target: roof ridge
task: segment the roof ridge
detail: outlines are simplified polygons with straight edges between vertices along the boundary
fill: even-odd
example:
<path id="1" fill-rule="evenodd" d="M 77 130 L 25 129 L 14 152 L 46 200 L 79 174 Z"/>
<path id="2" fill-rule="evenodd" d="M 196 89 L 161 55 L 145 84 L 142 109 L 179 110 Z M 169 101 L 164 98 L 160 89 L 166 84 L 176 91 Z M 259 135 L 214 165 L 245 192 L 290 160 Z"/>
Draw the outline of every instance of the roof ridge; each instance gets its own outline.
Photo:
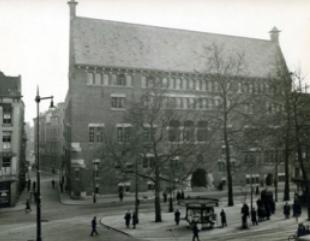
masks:
<path id="1" fill-rule="evenodd" d="M 150 25 L 138 23 L 125 22 L 116 20 L 103 19 L 86 17 L 82 16 L 76 16 L 76 19 L 81 19 L 93 21 L 114 23 L 117 24 L 129 25 L 136 26 L 151 28 L 155 28 L 173 31 L 186 32 L 190 32 L 198 34 L 205 34 L 212 35 L 216 35 L 228 38 L 239 38 L 251 40 L 256 41 L 261 41 L 266 42 L 272 44 L 274 44 L 271 40 L 258 38 L 249 37 L 243 36 L 231 35 L 219 33 L 206 32 L 202 31 L 185 29 L 180 28 L 166 27 L 164 26 Z"/>

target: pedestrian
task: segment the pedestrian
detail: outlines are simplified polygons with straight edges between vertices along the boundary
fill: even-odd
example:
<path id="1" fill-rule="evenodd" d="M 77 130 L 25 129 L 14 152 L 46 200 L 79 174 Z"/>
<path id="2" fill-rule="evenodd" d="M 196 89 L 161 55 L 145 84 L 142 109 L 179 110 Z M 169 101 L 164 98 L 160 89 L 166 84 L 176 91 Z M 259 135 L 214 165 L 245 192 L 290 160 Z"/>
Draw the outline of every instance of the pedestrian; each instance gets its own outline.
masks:
<path id="1" fill-rule="evenodd" d="M 192 228 L 193 236 L 192 241 L 195 241 L 197 239 L 199 241 L 200 241 L 199 236 L 199 231 L 200 231 L 199 229 L 196 221 L 193 221 L 192 224 Z"/>
<path id="2" fill-rule="evenodd" d="M 31 207 L 29 199 L 28 200 L 27 198 L 26 202 L 25 206 L 26 204 L 25 211 L 26 213 L 31 212 Z"/>
<path id="3" fill-rule="evenodd" d="M 31 181 L 32 180 L 28 179 L 27 184 L 27 192 L 30 192 L 31 186 Z"/>
<path id="4" fill-rule="evenodd" d="M 124 217 L 126 226 L 126 228 L 129 228 L 131 219 L 131 214 L 129 210 L 128 210 L 125 215 Z"/>
<path id="5" fill-rule="evenodd" d="M 256 196 L 259 195 L 260 192 L 258 184 L 256 187 L 256 191 L 255 192 Z"/>
<path id="6" fill-rule="evenodd" d="M 289 204 L 287 203 L 289 202 L 286 202 L 283 208 L 283 213 L 286 219 L 289 219 L 290 217 L 291 208 Z"/>
<path id="7" fill-rule="evenodd" d="M 181 190 L 181 199 L 184 200 L 185 198 L 184 192 L 185 191 Z"/>
<path id="8" fill-rule="evenodd" d="M 52 185 L 53 190 L 55 187 L 55 181 L 56 180 L 52 179 L 51 183 Z"/>
<path id="9" fill-rule="evenodd" d="M 253 227 L 254 225 L 258 225 L 257 217 L 257 213 L 254 207 L 252 207 L 251 214 L 251 219 Z"/>
<path id="10" fill-rule="evenodd" d="M 249 212 L 249 208 L 247 204 L 245 203 L 244 203 L 241 209 L 242 219 L 242 228 L 246 229 L 247 227 L 248 229 L 247 219 L 250 213 Z"/>
<path id="11" fill-rule="evenodd" d="M 167 192 L 165 190 L 163 193 L 163 200 L 166 204 L 167 200 Z"/>
<path id="12" fill-rule="evenodd" d="M 181 213 L 180 213 L 179 209 L 176 209 L 175 214 L 174 212 L 175 220 L 176 225 L 179 225 Z"/>
<path id="13" fill-rule="evenodd" d="M 181 195 L 179 191 L 177 191 L 176 197 L 177 201 L 178 205 L 181 199 Z"/>
<path id="14" fill-rule="evenodd" d="M 33 191 L 35 194 L 36 190 L 36 182 L 34 180 L 32 187 L 33 187 Z"/>
<path id="15" fill-rule="evenodd" d="M 227 226 L 227 221 L 226 214 L 223 208 L 220 213 L 221 218 L 221 222 L 222 228 L 226 226 Z"/>
<path id="16" fill-rule="evenodd" d="M 61 194 L 63 192 L 63 188 L 64 184 L 62 180 L 60 183 L 60 188 Z"/>
<path id="17" fill-rule="evenodd" d="M 297 218 L 296 219 L 296 222 L 298 222 L 298 218 L 300 217 L 302 210 L 301 211 L 301 206 L 298 200 L 296 199 L 295 199 L 292 207 L 293 211 L 293 217 Z"/>
<path id="18" fill-rule="evenodd" d="M 306 228 L 303 223 L 299 223 L 298 226 L 297 232 L 295 233 L 297 233 L 297 237 L 303 236 L 306 235 Z"/>
<path id="19" fill-rule="evenodd" d="M 134 210 L 132 217 L 132 223 L 133 229 L 135 229 L 138 222 L 138 218 L 136 213 Z"/>
<path id="20" fill-rule="evenodd" d="M 96 216 L 94 216 L 91 222 L 91 229 L 92 227 L 91 231 L 90 236 L 93 236 L 95 233 L 97 237 L 98 234 L 97 229 L 97 223 Z"/>
<path id="21" fill-rule="evenodd" d="M 123 195 L 123 191 L 121 188 L 119 191 L 119 199 L 121 203 L 123 201 L 124 193 Z"/>

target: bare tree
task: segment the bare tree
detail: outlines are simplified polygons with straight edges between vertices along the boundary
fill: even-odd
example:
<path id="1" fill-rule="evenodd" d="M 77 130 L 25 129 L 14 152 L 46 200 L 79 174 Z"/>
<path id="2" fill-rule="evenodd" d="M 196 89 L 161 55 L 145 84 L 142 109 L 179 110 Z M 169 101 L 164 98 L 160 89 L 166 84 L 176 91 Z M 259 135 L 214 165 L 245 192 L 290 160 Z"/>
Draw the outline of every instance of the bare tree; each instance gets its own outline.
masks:
<path id="1" fill-rule="evenodd" d="M 127 109 L 123 117 L 123 122 L 130 123 L 126 140 L 121 141 L 114 138 L 115 134 L 110 133 L 106 135 L 105 147 L 103 147 L 105 153 L 113 158 L 122 172 L 129 172 L 126 168 L 126 163 L 129 160 L 138 160 L 149 159 L 149 165 L 148 169 L 136 171 L 135 174 L 144 179 L 154 183 L 154 191 L 155 197 L 154 201 L 155 213 L 155 222 L 162 222 L 160 196 L 162 182 L 171 182 L 171 171 L 178 177 L 178 182 L 173 178 L 173 185 L 183 182 L 192 172 L 196 165 L 195 153 L 202 152 L 204 148 L 196 143 L 194 135 L 194 126 L 192 125 L 186 130 L 181 131 L 180 124 L 180 120 L 188 120 L 195 121 L 199 112 L 195 110 L 183 111 L 185 110 L 177 110 L 175 104 L 175 99 L 170 97 L 164 89 L 160 86 L 159 79 L 154 76 L 148 81 L 153 84 L 141 94 L 132 97 Z M 178 168 L 172 168 L 171 161 L 177 161 Z"/>
<path id="2" fill-rule="evenodd" d="M 293 80 L 294 78 L 293 86 L 293 90 L 291 96 L 292 113 L 294 136 L 294 151 L 297 155 L 297 161 L 301 171 L 302 179 L 303 195 L 307 204 L 308 220 L 310 220 L 310 196 L 308 171 L 306 166 L 305 154 L 307 146 L 309 146 L 309 125 L 310 117 L 309 113 L 310 107 L 310 97 L 303 88 L 302 86 L 304 79 L 300 71 L 293 73 Z"/>
<path id="3" fill-rule="evenodd" d="M 219 129 L 222 133 L 220 134 L 223 145 L 225 156 L 228 191 L 228 206 L 234 206 L 233 195 L 233 183 L 231 166 L 232 148 L 233 142 L 236 142 L 237 136 L 240 133 L 243 120 L 249 111 L 250 106 L 249 101 L 249 96 L 243 93 L 241 88 L 242 84 L 240 81 L 246 73 L 243 72 L 244 68 L 244 55 L 240 53 L 235 53 L 229 55 L 225 54 L 226 49 L 222 46 L 214 44 L 207 48 L 208 54 L 210 56 L 207 64 L 208 68 L 208 72 L 210 72 L 210 81 L 212 81 L 214 85 L 214 91 L 218 100 L 218 104 L 217 109 L 213 116 L 216 120 Z"/>

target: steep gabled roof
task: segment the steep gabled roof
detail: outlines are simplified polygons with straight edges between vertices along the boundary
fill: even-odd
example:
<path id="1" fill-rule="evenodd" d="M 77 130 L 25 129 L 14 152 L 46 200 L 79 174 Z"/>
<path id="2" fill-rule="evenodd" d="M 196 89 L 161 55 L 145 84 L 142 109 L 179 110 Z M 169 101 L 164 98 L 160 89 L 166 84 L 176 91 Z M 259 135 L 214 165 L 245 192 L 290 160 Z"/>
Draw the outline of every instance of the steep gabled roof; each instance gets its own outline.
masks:
<path id="1" fill-rule="evenodd" d="M 204 73 L 209 72 L 208 66 L 208 60 L 210 53 L 207 49 L 212 45 L 223 46 L 225 55 L 230 56 L 237 53 L 244 55 L 244 62 L 245 64 L 243 72 L 244 76 L 259 77 L 266 77 L 275 72 L 275 67 L 282 55 L 279 46 L 275 43 L 269 40 L 265 40 L 231 36 L 209 33 L 184 30 L 133 24 L 104 20 L 76 17 L 73 21 L 72 25 L 73 51 L 75 62 L 77 64 L 124 67 L 132 68 L 151 69 L 165 71 L 196 72 Z"/>
<path id="2" fill-rule="evenodd" d="M 0 96 L 5 96 L 20 97 L 21 93 L 21 80 L 20 76 L 14 77 L 4 75 L 0 70 Z"/>

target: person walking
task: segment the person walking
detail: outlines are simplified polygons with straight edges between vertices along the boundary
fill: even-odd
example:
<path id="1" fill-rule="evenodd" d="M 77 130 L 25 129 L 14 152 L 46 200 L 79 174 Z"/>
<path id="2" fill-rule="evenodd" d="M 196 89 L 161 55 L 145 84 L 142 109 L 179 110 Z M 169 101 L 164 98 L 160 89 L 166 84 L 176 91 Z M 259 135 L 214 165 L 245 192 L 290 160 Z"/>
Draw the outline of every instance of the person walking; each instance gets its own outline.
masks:
<path id="1" fill-rule="evenodd" d="M 55 189 L 55 181 L 56 180 L 52 179 L 51 184 L 52 184 L 52 188 Z"/>
<path id="2" fill-rule="evenodd" d="M 167 192 L 165 190 L 163 193 L 163 200 L 166 204 L 167 200 Z"/>
<path id="3" fill-rule="evenodd" d="M 34 180 L 32 187 L 33 187 L 33 191 L 35 194 L 36 190 L 36 182 Z"/>
<path id="4" fill-rule="evenodd" d="M 25 206 L 26 205 L 25 209 L 25 213 L 31 212 L 32 211 L 31 208 L 30 202 L 28 198 L 26 201 L 26 202 Z"/>
<path id="5" fill-rule="evenodd" d="M 227 226 L 227 221 L 226 214 L 223 208 L 220 213 L 221 218 L 221 222 L 222 228 Z"/>
<path id="6" fill-rule="evenodd" d="M 198 240 L 199 241 L 200 241 L 199 236 L 199 229 L 196 221 L 193 221 L 192 226 L 192 230 L 193 234 L 192 241 Z"/>
<path id="7" fill-rule="evenodd" d="M 244 228 L 244 229 L 248 228 L 247 219 L 250 213 L 249 210 L 249 206 L 245 203 L 244 203 L 241 209 L 242 219 L 242 228 Z"/>
<path id="8" fill-rule="evenodd" d="M 181 213 L 180 212 L 177 208 L 174 214 L 175 218 L 175 221 L 176 225 L 179 225 Z"/>
<path id="9" fill-rule="evenodd" d="M 30 192 L 31 186 L 31 181 L 29 178 L 27 181 L 27 192 Z"/>
<path id="10" fill-rule="evenodd" d="M 301 211 L 301 206 L 298 200 L 296 199 L 295 199 L 292 207 L 293 211 L 293 217 L 297 218 L 296 219 L 296 222 L 298 222 L 298 219 L 301 215 L 302 209 Z"/>
<path id="11" fill-rule="evenodd" d="M 125 215 L 124 217 L 126 226 L 126 228 L 129 228 L 131 219 L 131 214 L 129 210 L 128 210 Z"/>
<path id="12" fill-rule="evenodd" d="M 135 229 L 138 222 L 138 218 L 136 213 L 134 210 L 132 217 L 132 223 L 133 229 Z"/>
<path id="13" fill-rule="evenodd" d="M 92 235 L 96 234 L 96 236 L 99 235 L 97 231 L 97 223 L 96 216 L 94 216 L 91 222 L 91 226 L 92 230 L 91 231 L 90 236 L 94 236 Z"/>
<path id="14" fill-rule="evenodd" d="M 253 207 L 251 211 L 251 219 L 253 227 L 254 225 L 258 225 L 257 214 L 257 213 L 254 207 Z"/>
<path id="15" fill-rule="evenodd" d="M 283 213 L 286 219 L 289 219 L 290 217 L 291 208 L 289 204 L 287 203 L 289 202 L 286 202 L 283 208 Z"/>
<path id="16" fill-rule="evenodd" d="M 124 193 L 123 189 L 120 189 L 119 192 L 119 199 L 121 203 L 123 201 Z"/>

